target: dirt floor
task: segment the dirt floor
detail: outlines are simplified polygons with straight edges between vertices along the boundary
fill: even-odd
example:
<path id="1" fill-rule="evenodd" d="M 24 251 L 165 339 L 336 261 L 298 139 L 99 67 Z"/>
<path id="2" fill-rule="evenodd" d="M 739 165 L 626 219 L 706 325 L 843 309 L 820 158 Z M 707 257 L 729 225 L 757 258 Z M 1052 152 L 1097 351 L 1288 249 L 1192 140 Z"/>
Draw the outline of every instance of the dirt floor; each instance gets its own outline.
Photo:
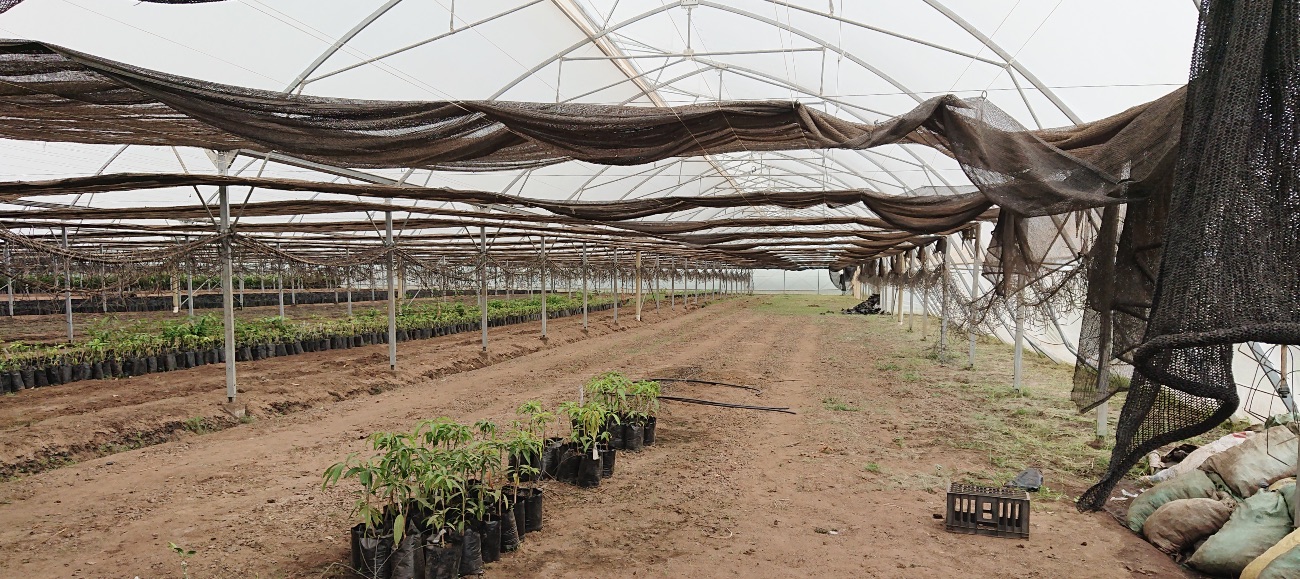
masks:
<path id="1" fill-rule="evenodd" d="M 321 490 L 320 472 L 351 452 L 360 452 L 370 431 L 406 429 L 423 417 L 508 420 L 519 402 L 536 398 L 552 405 L 573 396 L 588 377 L 613 368 L 635 377 L 671 375 L 758 385 L 763 394 L 721 387 L 672 385 L 668 394 L 794 408 L 797 415 L 664 403 L 656 444 L 641 453 L 621 453 L 614 476 L 592 490 L 547 484 L 545 528 L 486 572 L 489 577 L 1185 577 L 1181 568 L 1105 514 L 1079 514 L 1071 501 L 1102 468 L 1107 451 L 1088 448 L 1091 419 L 1073 413 L 1065 396 L 1070 369 L 1028 356 L 1027 395 L 1016 396 L 1009 386 L 1010 350 L 1001 344 L 980 343 L 978 366 L 966 370 L 964 360 L 941 366 L 931 355 L 937 324 L 909 333 L 889 318 L 824 314 L 853 304 L 851 299 L 823 296 L 759 296 L 724 300 L 685 314 L 647 313 L 646 323 L 634 323 L 624 307 L 616 330 L 607 311 L 595 318 L 588 338 L 573 317 L 551 323 L 552 340 L 543 348 L 533 327 L 494 329 L 491 365 L 477 360 L 476 335 L 401 343 L 399 372 L 388 373 L 383 345 L 240 364 L 252 421 L 214 432 L 174 426 L 163 442 L 0 482 L 0 577 L 180 577 L 182 560 L 168 549 L 169 541 L 198 552 L 188 560 L 190 577 L 346 577 L 350 495 L 345 488 Z M 222 398 L 222 369 L 212 366 L 121 381 L 82 382 L 0 398 L 0 444 L 6 462 L 36 449 L 213 413 Z M 1049 488 L 1035 497 L 1029 540 L 950 534 L 943 530 L 944 490 L 949 480 L 1000 483 L 1025 466 L 1043 467 Z"/>

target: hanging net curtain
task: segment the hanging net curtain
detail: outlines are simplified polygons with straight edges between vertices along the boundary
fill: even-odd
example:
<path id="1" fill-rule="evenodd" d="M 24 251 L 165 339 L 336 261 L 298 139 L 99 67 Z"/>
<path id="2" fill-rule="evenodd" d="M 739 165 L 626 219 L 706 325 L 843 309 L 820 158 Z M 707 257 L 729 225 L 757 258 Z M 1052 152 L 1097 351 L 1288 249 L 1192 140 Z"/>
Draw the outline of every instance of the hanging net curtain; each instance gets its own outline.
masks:
<path id="1" fill-rule="evenodd" d="M 1164 239 L 1163 256 L 1142 343 L 1131 351 L 1137 371 L 1123 407 L 1110 466 L 1103 479 L 1079 500 L 1080 509 L 1101 509 L 1117 481 L 1145 454 L 1163 445 L 1209 431 L 1236 412 L 1239 401 L 1232 371 L 1232 345 L 1248 341 L 1300 344 L 1300 174 L 1300 4 L 1290 0 L 1206 0 L 1199 25 L 1182 127 L 1183 136 L 1168 204 L 1168 219 L 1127 219 L 1117 264 L 1150 263 L 1137 240 Z M 1157 217 L 1165 209 L 1157 198 L 1135 215 Z M 1112 303 L 1118 304 L 1121 294 L 1113 291 Z"/>

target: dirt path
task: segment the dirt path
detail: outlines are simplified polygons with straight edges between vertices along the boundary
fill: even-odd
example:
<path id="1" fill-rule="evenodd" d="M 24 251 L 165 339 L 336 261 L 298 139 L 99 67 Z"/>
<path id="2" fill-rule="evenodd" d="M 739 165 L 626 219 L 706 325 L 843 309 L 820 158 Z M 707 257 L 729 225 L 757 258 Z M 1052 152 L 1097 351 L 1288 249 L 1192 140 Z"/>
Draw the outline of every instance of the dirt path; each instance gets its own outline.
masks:
<path id="1" fill-rule="evenodd" d="M 1079 450 L 1090 430 L 1060 404 L 1068 369 L 1029 359 L 1029 397 L 1008 396 L 1005 346 L 982 345 L 977 369 L 939 365 L 923 356 L 927 344 L 882 318 L 818 315 L 846 300 L 790 296 L 727 300 L 700 310 L 611 332 L 603 319 L 587 340 L 571 325 L 556 323 L 550 346 L 536 352 L 536 339 L 501 337 L 497 357 L 520 356 L 477 369 L 447 363 L 474 348 L 473 338 L 453 336 L 408 353 L 397 377 L 387 376 L 383 353 L 358 350 L 276 359 L 247 373 L 266 382 L 250 398 L 296 383 L 312 392 L 318 382 L 388 387 L 377 395 L 319 401 L 306 410 L 118 454 L 0 483 L 0 577 L 176 577 L 180 560 L 166 548 L 169 540 L 199 552 L 190 561 L 191 577 L 345 577 L 350 497 L 343 489 L 320 490 L 319 474 L 326 466 L 363 447 L 362 437 L 375 430 L 408 428 L 418 418 L 448 415 L 464 420 L 508 418 L 521 400 L 563 401 L 594 373 L 615 368 L 635 377 L 669 373 L 763 386 L 761 396 L 738 389 L 674 384 L 671 394 L 795 408 L 798 416 L 664 403 L 656 445 L 640 453 L 621 453 L 616 474 L 594 490 L 548 485 L 545 530 L 528 536 L 521 550 L 490 566 L 486 577 L 809 577 L 1077 577 L 1182 576 L 1176 565 L 1104 515 L 1080 515 L 1069 500 L 1087 481 L 1099 451 Z M 1051 490 L 1035 498 L 1031 539 L 1024 541 L 948 534 L 931 515 L 942 512 L 946 480 L 992 481 L 1031 463 L 1045 469 Z M 71 430 L 113 409 L 88 410 L 64 425 Z M 198 402 L 220 390 L 209 385 L 189 394 Z"/>

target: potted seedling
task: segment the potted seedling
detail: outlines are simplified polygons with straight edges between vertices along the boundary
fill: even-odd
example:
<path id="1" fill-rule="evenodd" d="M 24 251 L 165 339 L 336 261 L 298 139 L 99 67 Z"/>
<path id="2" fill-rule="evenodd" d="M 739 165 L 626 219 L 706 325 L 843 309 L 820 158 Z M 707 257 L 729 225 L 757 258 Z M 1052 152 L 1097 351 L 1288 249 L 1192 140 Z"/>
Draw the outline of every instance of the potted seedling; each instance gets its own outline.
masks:
<path id="1" fill-rule="evenodd" d="M 513 493 L 517 518 L 522 517 L 524 524 L 518 528 L 521 538 L 525 533 L 541 530 L 543 523 L 543 489 L 536 485 L 544 474 L 554 478 L 558 475 L 558 467 L 563 454 L 564 444 L 561 438 L 552 439 L 545 436 L 548 427 L 554 420 L 554 413 L 544 410 L 539 401 L 530 401 L 520 406 L 516 413 L 521 417 L 522 429 L 528 436 L 526 444 L 521 444 L 517 454 L 529 454 L 528 460 L 530 468 L 520 470 L 520 480 L 515 482 Z M 520 487 L 521 480 L 529 483 L 527 487 Z"/>
<path id="2" fill-rule="evenodd" d="M 628 388 L 632 383 L 619 372 L 606 372 L 590 380 L 584 387 L 584 391 L 587 397 L 601 401 L 610 412 L 603 429 L 609 433 L 609 446 L 614 450 L 621 450 L 625 448 L 624 429 L 623 425 L 626 421 L 628 408 Z"/>
<path id="3" fill-rule="evenodd" d="M 337 484 L 340 479 L 356 478 L 362 486 L 353 510 L 361 522 L 352 529 L 354 566 L 364 577 L 387 577 L 387 570 L 394 566 L 414 569 L 415 553 L 421 543 L 419 533 L 409 532 L 415 525 L 411 516 L 415 507 L 427 503 L 427 494 L 419 475 L 428 462 L 426 454 L 409 434 L 377 432 L 368 437 L 370 444 L 378 454 L 368 460 L 360 461 L 353 455 L 327 469 L 323 476 L 323 488 Z"/>
<path id="4" fill-rule="evenodd" d="M 610 412 L 600 400 L 590 400 L 585 403 L 566 402 L 560 407 L 561 411 L 569 417 L 572 427 L 570 438 L 574 445 L 573 453 L 566 459 L 562 460 L 561 473 L 567 473 L 566 461 L 576 460 L 577 467 L 572 480 L 578 486 L 586 488 L 598 486 L 601 478 L 601 460 L 599 444 L 608 440 L 609 433 L 603 430 Z"/>
<path id="5" fill-rule="evenodd" d="M 629 388 L 631 412 L 634 423 L 638 423 L 642 428 L 641 442 L 645 445 L 650 445 L 654 443 L 657 423 L 657 413 L 659 409 L 659 397 L 662 389 L 657 381 L 640 381 L 635 383 Z"/>

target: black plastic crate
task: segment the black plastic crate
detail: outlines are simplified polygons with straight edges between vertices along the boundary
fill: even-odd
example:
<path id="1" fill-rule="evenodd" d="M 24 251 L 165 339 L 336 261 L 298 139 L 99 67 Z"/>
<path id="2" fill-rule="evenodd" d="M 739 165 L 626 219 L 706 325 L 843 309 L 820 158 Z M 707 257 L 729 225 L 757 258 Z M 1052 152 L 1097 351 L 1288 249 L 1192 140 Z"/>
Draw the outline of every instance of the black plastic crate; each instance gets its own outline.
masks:
<path id="1" fill-rule="evenodd" d="M 951 483 L 947 493 L 946 529 L 951 532 L 1026 539 L 1029 535 L 1030 502 L 1028 493 L 1020 489 L 984 487 L 960 483 Z"/>

